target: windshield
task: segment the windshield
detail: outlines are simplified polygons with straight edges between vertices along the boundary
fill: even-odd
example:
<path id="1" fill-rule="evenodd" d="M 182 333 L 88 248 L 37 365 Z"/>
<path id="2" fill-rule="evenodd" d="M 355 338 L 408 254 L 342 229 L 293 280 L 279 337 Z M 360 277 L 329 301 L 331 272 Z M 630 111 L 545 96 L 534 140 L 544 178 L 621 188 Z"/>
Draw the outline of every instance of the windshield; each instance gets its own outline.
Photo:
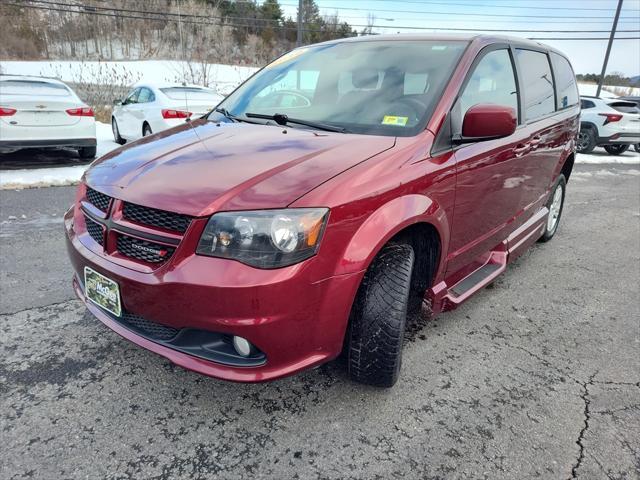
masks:
<path id="1" fill-rule="evenodd" d="M 413 136 L 424 128 L 445 86 L 467 43 L 456 41 L 393 41 L 344 42 L 297 49 L 277 59 L 248 80 L 219 105 L 234 117 L 243 118 L 248 113 L 267 115 L 284 114 L 290 118 L 340 127 L 355 133 L 395 136 Z M 216 121 L 228 121 L 221 112 L 212 112 L 209 118 Z"/>

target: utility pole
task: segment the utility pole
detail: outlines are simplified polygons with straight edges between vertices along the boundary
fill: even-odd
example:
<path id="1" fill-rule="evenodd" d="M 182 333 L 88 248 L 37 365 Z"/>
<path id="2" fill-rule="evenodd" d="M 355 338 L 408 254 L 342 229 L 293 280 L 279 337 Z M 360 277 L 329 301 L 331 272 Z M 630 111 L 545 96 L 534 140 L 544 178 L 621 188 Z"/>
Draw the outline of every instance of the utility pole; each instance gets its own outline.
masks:
<path id="1" fill-rule="evenodd" d="M 302 42 L 302 21 L 303 17 L 302 13 L 303 7 L 303 0 L 299 0 L 298 5 L 298 9 L 297 30 L 297 40 L 296 44 L 298 47 L 301 46 Z"/>
<path id="2" fill-rule="evenodd" d="M 623 1 L 624 0 L 619 0 L 618 3 L 611 32 L 609 39 L 601 73 L 599 80 L 596 95 L 598 98 L 600 95 L 606 72 L 608 62 L 612 45 L 616 31 L 619 18 Z"/>

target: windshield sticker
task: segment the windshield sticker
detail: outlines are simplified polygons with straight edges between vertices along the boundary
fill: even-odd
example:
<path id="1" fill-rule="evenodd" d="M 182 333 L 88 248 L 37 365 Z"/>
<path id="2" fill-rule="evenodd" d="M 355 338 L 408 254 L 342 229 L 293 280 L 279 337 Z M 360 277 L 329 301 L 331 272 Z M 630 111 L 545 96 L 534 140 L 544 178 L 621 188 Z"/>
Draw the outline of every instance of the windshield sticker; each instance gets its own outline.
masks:
<path id="1" fill-rule="evenodd" d="M 408 117 L 402 116 L 395 116 L 385 115 L 383 118 L 382 123 L 383 125 L 406 126 L 406 125 L 408 121 Z"/>

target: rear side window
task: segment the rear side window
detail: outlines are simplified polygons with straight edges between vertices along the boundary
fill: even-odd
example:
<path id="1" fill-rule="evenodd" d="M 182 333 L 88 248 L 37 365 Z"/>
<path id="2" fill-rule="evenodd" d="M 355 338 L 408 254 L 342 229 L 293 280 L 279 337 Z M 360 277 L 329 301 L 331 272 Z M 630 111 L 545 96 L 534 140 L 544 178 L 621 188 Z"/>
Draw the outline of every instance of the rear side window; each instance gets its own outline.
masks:
<path id="1" fill-rule="evenodd" d="M 513 68 L 508 50 L 500 49 L 488 53 L 480 60 L 472 74 L 460 98 L 461 118 L 463 118 L 468 109 L 477 104 L 493 104 L 512 107 L 518 113 L 518 107 L 517 90 Z"/>
<path id="2" fill-rule="evenodd" d="M 554 77 L 556 85 L 557 95 L 557 109 L 561 110 L 578 104 L 579 97 L 575 77 L 570 64 L 567 59 L 551 51 L 550 56 L 554 71 Z"/>
<path id="3" fill-rule="evenodd" d="M 580 100 L 581 106 L 581 108 L 584 109 L 594 108 L 595 107 L 595 103 L 594 102 L 589 100 L 582 99 Z"/>
<path id="4" fill-rule="evenodd" d="M 553 78 L 547 55 L 541 52 L 529 50 L 516 49 L 516 55 L 522 78 L 524 103 L 524 117 L 527 122 L 533 121 L 555 111 L 554 89 Z"/>
<path id="5" fill-rule="evenodd" d="M 137 103 L 146 103 L 151 102 L 155 100 L 155 96 L 151 90 L 147 88 L 141 88 L 141 89 L 138 96 Z"/>

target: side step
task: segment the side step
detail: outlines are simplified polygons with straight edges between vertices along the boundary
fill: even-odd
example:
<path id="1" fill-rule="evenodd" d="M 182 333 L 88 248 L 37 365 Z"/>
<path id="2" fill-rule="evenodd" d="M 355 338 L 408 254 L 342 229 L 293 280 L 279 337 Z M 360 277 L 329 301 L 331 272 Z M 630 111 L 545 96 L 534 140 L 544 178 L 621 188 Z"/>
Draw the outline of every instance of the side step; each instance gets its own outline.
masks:
<path id="1" fill-rule="evenodd" d="M 482 266 L 449 288 L 445 296 L 445 301 L 451 303 L 453 308 L 460 304 L 472 295 L 489 284 L 506 269 L 508 255 L 506 251 L 495 251 L 490 254 L 488 261 Z"/>

